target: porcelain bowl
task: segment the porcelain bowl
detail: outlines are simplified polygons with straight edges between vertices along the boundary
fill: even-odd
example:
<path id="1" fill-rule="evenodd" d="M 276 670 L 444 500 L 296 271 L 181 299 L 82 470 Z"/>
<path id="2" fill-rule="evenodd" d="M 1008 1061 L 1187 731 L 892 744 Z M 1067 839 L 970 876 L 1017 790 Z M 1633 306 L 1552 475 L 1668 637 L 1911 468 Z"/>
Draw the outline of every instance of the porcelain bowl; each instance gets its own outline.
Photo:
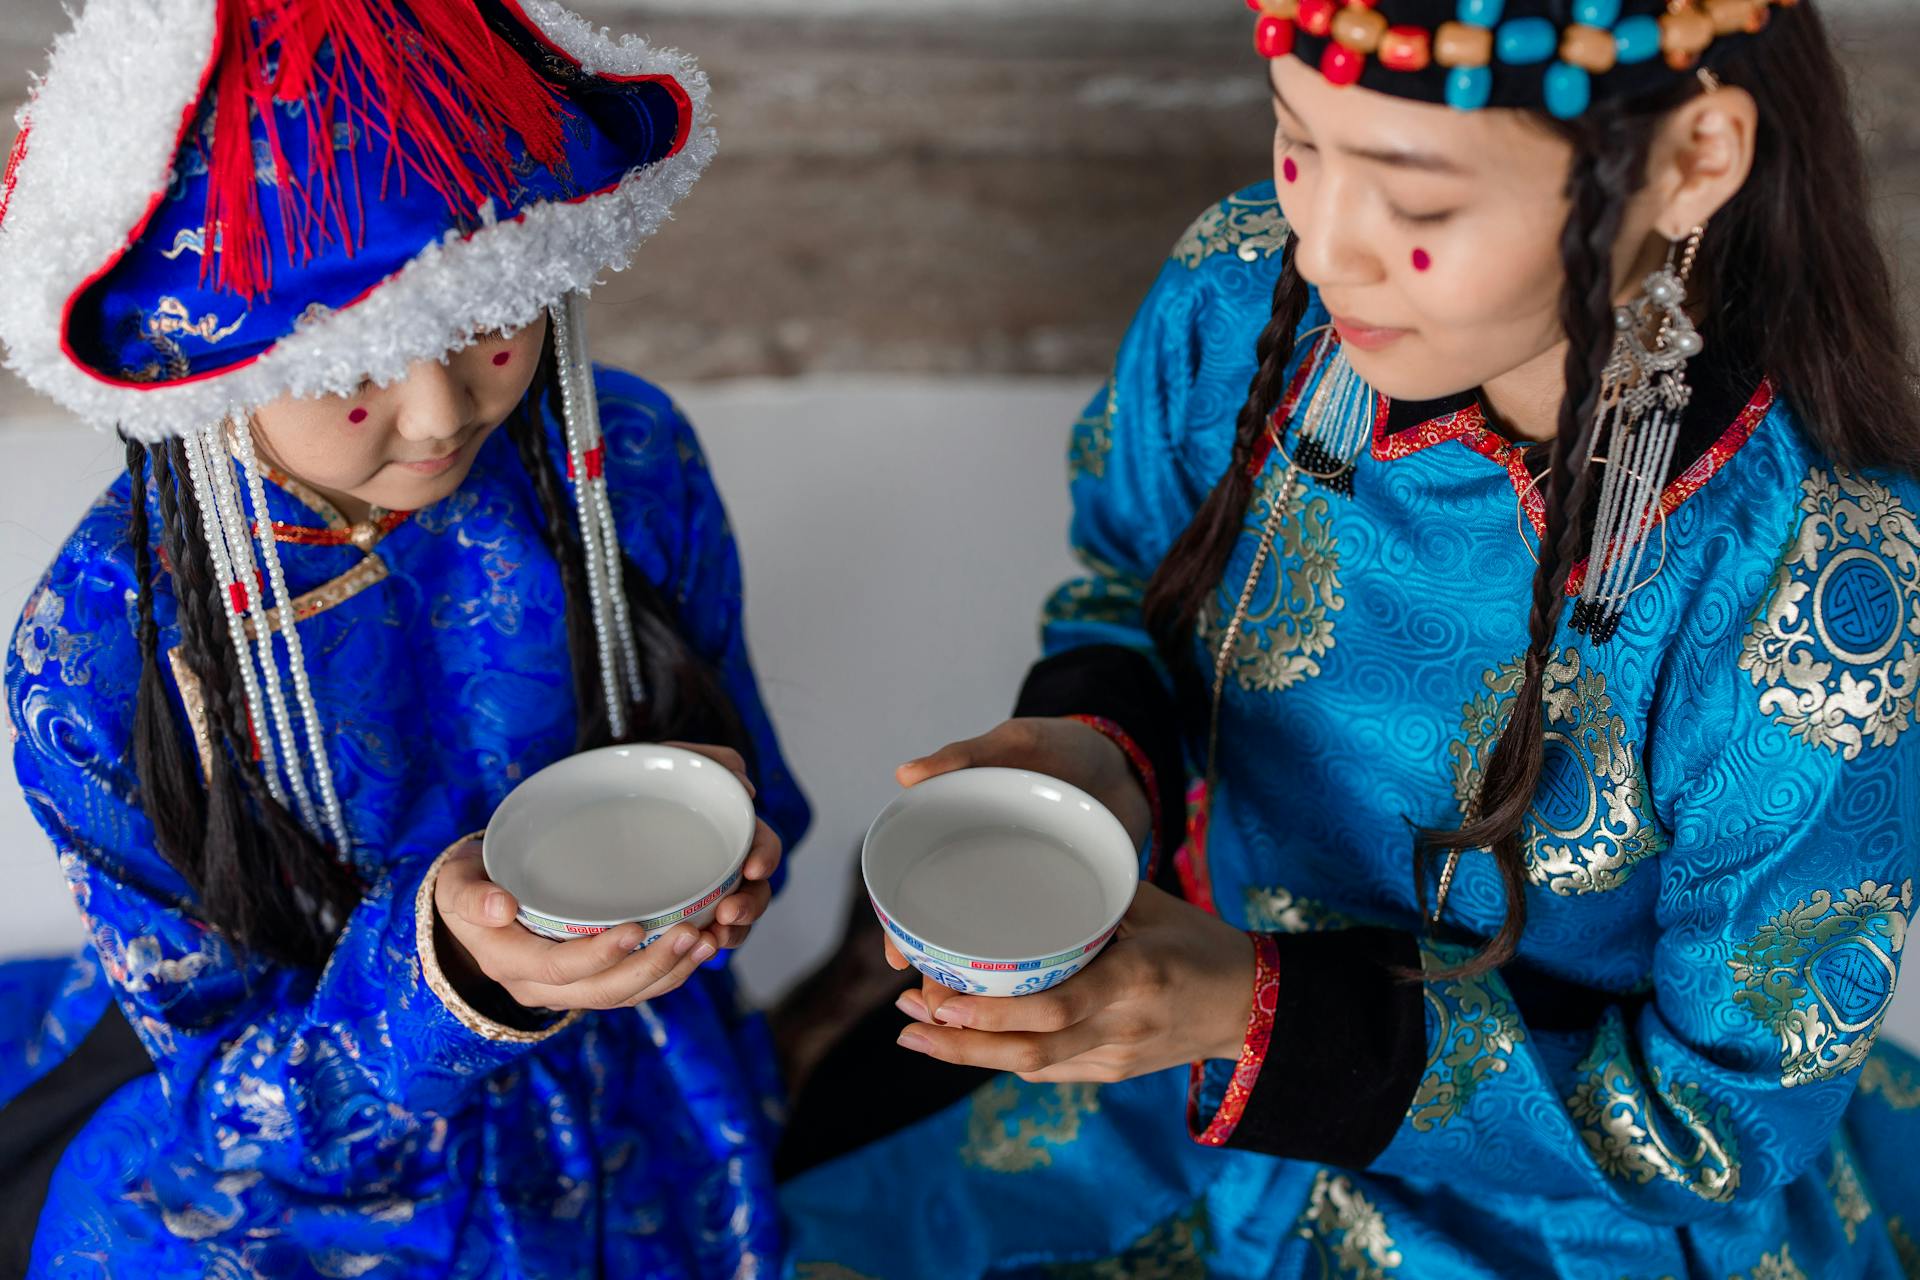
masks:
<path id="1" fill-rule="evenodd" d="M 959 992 L 987 996 L 1023 996 L 1047 990 L 1086 967 L 1110 940 L 1139 887 L 1139 854 L 1124 827 L 1101 802 L 1071 784 L 1026 770 L 982 767 L 939 775 L 903 792 L 876 817 L 862 845 L 862 870 L 873 908 L 903 954 L 922 973 Z"/>
<path id="2" fill-rule="evenodd" d="M 738 886 L 757 825 L 754 807 L 746 788 L 728 768 L 704 756 L 678 748 L 647 744 L 614 746 L 574 755 L 539 771 L 511 792 L 492 817 L 484 835 L 483 860 L 488 877 L 513 894 L 520 904 L 518 922 L 533 932 L 558 941 L 597 934 L 635 921 L 647 929 L 644 948 L 682 920 L 703 928 L 712 921 L 719 902 Z"/>

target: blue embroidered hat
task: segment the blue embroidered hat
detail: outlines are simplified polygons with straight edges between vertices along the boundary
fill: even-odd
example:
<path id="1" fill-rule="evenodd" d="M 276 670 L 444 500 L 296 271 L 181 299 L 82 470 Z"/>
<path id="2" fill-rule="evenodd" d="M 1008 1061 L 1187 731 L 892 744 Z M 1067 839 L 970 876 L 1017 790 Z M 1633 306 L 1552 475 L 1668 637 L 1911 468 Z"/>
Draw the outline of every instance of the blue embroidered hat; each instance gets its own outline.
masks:
<path id="1" fill-rule="evenodd" d="M 1789 7 L 1800 0 L 1246 0 L 1256 12 L 1255 46 L 1265 57 L 1297 56 L 1337 86 L 1355 84 L 1395 96 L 1473 110 L 1490 106 L 1543 109 L 1562 119 L 1583 115 L 1595 100 L 1652 92 L 1693 71 L 1716 40 L 1762 30 L 1774 6 Z"/>
<path id="2" fill-rule="evenodd" d="M 0 333 L 12 369 L 84 419 L 150 441 L 200 428 L 282 396 L 349 392 L 369 378 L 382 384 L 485 333 L 529 324 L 544 307 L 624 265 L 712 156 L 705 79 L 683 55 L 597 32 L 554 0 L 90 0 L 25 110 L 0 197 Z"/>

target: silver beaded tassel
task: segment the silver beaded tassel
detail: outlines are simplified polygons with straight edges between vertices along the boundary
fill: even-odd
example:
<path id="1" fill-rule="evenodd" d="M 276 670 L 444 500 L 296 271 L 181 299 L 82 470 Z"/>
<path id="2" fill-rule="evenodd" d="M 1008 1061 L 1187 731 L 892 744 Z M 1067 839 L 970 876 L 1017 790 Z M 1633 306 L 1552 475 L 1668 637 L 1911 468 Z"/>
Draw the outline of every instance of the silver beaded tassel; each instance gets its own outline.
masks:
<path id="1" fill-rule="evenodd" d="M 597 398 L 588 351 L 584 294 L 571 291 L 550 311 L 562 398 L 563 426 L 587 569 L 588 586 L 611 732 L 616 741 L 627 737 L 629 708 L 644 700 L 644 683 L 624 585 L 624 557 L 614 520 L 604 469 L 605 458 Z"/>
<path id="2" fill-rule="evenodd" d="M 1646 560 L 1655 527 L 1662 533 L 1661 564 L 1665 557 L 1665 516 L 1661 504 L 1679 433 L 1692 392 L 1685 378 L 1685 364 L 1703 349 L 1703 340 L 1684 311 L 1685 283 L 1704 229 L 1694 228 L 1677 268 L 1671 251 L 1666 265 L 1645 280 L 1640 297 L 1615 310 L 1616 343 L 1604 372 L 1594 452 L 1606 462 L 1585 579 L 1569 625 L 1602 644 L 1618 629 L 1629 596 L 1660 573 L 1660 564 L 1647 574 Z"/>
<path id="3" fill-rule="evenodd" d="M 351 847 L 304 656 L 249 428 L 243 423 L 220 423 L 186 436 L 190 480 L 202 515 L 202 531 L 215 567 L 223 612 L 238 655 L 252 732 L 269 792 L 277 801 L 291 801 L 304 827 L 331 842 L 340 857 L 350 857 Z M 293 706 L 289 705 L 274 641 L 277 634 L 285 651 L 287 672 L 293 686 Z M 245 496 L 234 475 L 235 456 L 245 478 Z M 309 787 L 303 756 L 311 767 L 313 786 Z"/>

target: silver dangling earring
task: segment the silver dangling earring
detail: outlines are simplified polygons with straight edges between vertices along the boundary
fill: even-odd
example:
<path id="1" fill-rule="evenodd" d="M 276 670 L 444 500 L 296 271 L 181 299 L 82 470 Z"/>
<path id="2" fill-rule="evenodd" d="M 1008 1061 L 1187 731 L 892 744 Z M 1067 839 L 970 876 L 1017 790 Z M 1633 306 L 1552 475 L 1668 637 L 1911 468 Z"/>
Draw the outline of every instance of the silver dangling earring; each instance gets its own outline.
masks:
<path id="1" fill-rule="evenodd" d="M 1686 285 L 1706 227 L 1695 226 L 1684 242 L 1671 243 L 1665 265 L 1645 279 L 1640 296 L 1614 310 L 1615 342 L 1603 372 L 1594 453 L 1606 463 L 1585 578 L 1569 625 L 1602 644 L 1618 629 L 1629 596 L 1643 584 L 1642 567 L 1655 525 L 1665 527 L 1662 497 L 1691 390 L 1685 378 L 1686 364 L 1703 350 L 1704 341 L 1685 312 Z"/>

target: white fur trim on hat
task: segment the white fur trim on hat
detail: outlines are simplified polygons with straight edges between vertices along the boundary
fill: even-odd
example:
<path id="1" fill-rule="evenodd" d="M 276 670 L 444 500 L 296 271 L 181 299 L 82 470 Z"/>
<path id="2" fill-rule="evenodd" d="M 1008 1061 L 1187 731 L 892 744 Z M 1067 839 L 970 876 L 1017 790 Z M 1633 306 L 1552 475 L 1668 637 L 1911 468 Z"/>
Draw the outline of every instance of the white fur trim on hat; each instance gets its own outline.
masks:
<path id="1" fill-rule="evenodd" d="M 402 378 L 411 363 L 461 349 L 479 333 L 525 326 L 568 291 L 589 289 L 603 271 L 625 269 L 636 247 L 667 218 L 715 153 L 706 79 L 688 56 L 594 28 L 553 0 L 519 0 L 528 18 L 590 74 L 672 75 L 692 102 L 691 132 L 681 152 L 628 174 L 613 191 L 580 203 L 539 203 L 517 221 L 491 221 L 478 232 L 431 245 L 356 305 L 310 318 L 258 359 L 229 373 L 175 386 L 130 388 L 104 381 L 70 359 L 60 345 L 65 303 L 118 248 L 168 181 L 182 119 L 196 104 L 213 39 L 216 0 L 90 0 L 71 32 L 56 42 L 47 75 L 23 116 L 31 130 L 7 218 L 0 228 L 0 333 L 7 365 L 37 389 L 99 428 L 118 428 L 151 443 L 287 396 L 349 394 L 367 377 L 382 385 Z"/>

